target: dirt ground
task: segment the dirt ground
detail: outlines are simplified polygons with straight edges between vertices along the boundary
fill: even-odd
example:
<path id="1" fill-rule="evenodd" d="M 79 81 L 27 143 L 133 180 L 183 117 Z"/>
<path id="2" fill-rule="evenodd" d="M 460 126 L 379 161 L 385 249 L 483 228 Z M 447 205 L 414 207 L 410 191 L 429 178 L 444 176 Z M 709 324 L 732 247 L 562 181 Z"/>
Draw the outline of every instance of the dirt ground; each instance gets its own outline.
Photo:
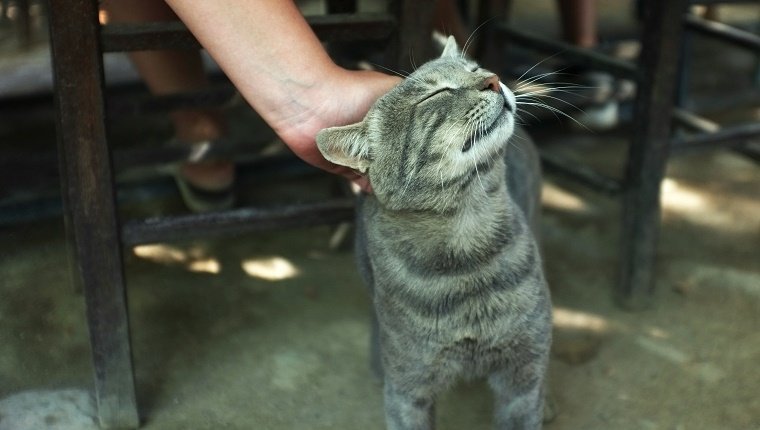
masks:
<path id="1" fill-rule="evenodd" d="M 550 371 L 551 387 L 559 414 L 546 430 L 663 430 L 760 429 L 760 174 L 757 164 L 730 151 L 686 154 L 671 160 L 663 187 L 663 210 L 654 307 L 637 313 L 621 310 L 611 302 L 618 261 L 620 202 L 550 176 L 545 180 L 542 243 L 555 309 L 555 342 Z M 331 227 L 141 246 L 124 250 L 139 404 L 145 430 L 214 429 L 357 429 L 378 430 L 383 428 L 381 385 L 371 377 L 368 365 L 368 299 L 354 267 L 351 249 L 329 250 Z M 0 226 L 0 430 L 23 430 L 42 427 L 11 425 L 2 401 L 33 390 L 92 390 L 92 373 L 82 297 L 72 289 L 61 219 L 51 219 Z M 624 141 L 618 133 L 584 134 L 556 123 L 535 132 L 544 148 L 568 154 L 611 170 L 618 169 Z M 439 429 L 490 429 L 491 398 L 484 383 L 462 384 L 442 397 L 438 409 Z M 329 194 L 330 179 L 322 175 L 310 175 L 286 181 L 262 180 L 244 191 L 250 202 L 264 203 L 320 198 Z M 176 210 L 179 202 L 173 197 L 147 203 L 148 208 L 125 208 L 124 215 Z M 760 111 L 755 106 L 747 114 L 760 121 Z M 12 127 L 2 126 L 3 136 L 13 136 Z M 50 424 L 47 428 L 86 428 Z M 83 413 L 92 413 L 84 398 Z"/>

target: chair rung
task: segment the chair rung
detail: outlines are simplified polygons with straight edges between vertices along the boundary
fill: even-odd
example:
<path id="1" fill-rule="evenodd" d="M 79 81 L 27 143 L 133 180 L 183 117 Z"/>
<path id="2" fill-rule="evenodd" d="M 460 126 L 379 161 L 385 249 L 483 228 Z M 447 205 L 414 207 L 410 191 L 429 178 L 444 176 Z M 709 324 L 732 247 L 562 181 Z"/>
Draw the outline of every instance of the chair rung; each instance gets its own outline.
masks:
<path id="1" fill-rule="evenodd" d="M 125 116 L 130 115 L 142 115 L 168 112 L 176 109 L 203 108 L 217 108 L 233 102 L 236 92 L 235 88 L 230 84 L 221 84 L 195 91 L 161 95 L 142 94 L 108 100 L 107 106 L 109 115 Z"/>
<path id="2" fill-rule="evenodd" d="M 705 149 L 711 146 L 733 146 L 743 144 L 752 139 L 760 139 L 760 123 L 750 123 L 723 128 L 714 132 L 706 132 L 678 138 L 673 141 L 671 146 L 673 151 L 682 151 L 700 149 Z"/>
<path id="3" fill-rule="evenodd" d="M 588 49 L 579 48 L 575 46 L 564 42 L 543 38 L 532 34 L 517 30 L 503 23 L 499 23 L 494 26 L 497 35 L 516 43 L 521 47 L 533 49 L 555 55 L 560 58 L 567 58 L 576 64 L 588 66 L 596 70 L 606 71 L 617 76 L 630 78 L 635 80 L 639 77 L 639 72 L 635 64 L 610 57 Z"/>
<path id="4" fill-rule="evenodd" d="M 672 115 L 673 119 L 683 126 L 684 126 L 694 131 L 712 133 L 720 130 L 720 125 L 708 119 L 681 108 L 674 108 Z"/>
<path id="5" fill-rule="evenodd" d="M 541 157 L 542 166 L 546 171 L 557 174 L 587 186 L 590 188 L 608 195 L 614 196 L 622 192 L 623 187 L 620 181 L 614 179 L 601 174 L 582 164 L 572 162 L 566 159 L 542 152 Z"/>
<path id="6" fill-rule="evenodd" d="M 200 45 L 184 24 L 178 21 L 170 22 L 157 22 L 133 24 L 109 24 L 101 27 L 101 44 L 104 52 L 113 52 L 168 49 L 181 50 L 190 50 L 199 49 Z M 396 25 L 396 21 L 391 14 L 337 14 L 330 15 L 306 17 L 307 21 L 320 39 L 326 41 L 384 40 L 390 37 Z M 355 31 L 358 27 L 362 31 Z"/>
<path id="7" fill-rule="evenodd" d="M 755 52 L 760 51 L 760 36 L 720 22 L 709 20 L 690 14 L 685 17 L 686 28 L 708 36 L 714 37 L 720 40 Z"/>
<path id="8" fill-rule="evenodd" d="M 151 218 L 127 222 L 122 228 L 122 240 L 125 245 L 133 245 L 206 237 L 214 235 L 237 234 L 244 232 L 267 231 L 278 229 L 333 224 L 354 219 L 354 203 L 352 199 L 339 199 L 325 202 L 293 205 L 269 208 L 245 208 L 223 212 Z"/>

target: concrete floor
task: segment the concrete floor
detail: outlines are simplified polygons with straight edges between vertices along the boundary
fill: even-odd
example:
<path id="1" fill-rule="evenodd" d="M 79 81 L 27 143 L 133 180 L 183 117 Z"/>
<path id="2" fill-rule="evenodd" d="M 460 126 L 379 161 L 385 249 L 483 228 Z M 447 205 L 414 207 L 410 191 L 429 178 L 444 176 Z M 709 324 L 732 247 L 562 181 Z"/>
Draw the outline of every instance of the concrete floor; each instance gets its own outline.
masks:
<path id="1" fill-rule="evenodd" d="M 555 305 L 555 345 L 550 372 L 559 415 L 546 429 L 630 430 L 760 429 L 760 268 L 760 200 L 757 193 L 760 177 L 757 165 L 728 151 L 686 155 L 672 160 L 663 187 L 663 218 L 658 260 L 656 304 L 652 309 L 631 314 L 614 307 L 610 298 L 617 265 L 619 202 L 550 177 L 545 183 L 543 233 L 546 267 Z M 138 397 L 145 430 L 199 429 L 383 429 L 381 385 L 371 377 L 368 365 L 368 300 L 355 270 L 351 250 L 330 251 L 327 245 L 333 230 L 325 227 L 284 232 L 142 246 L 125 251 Z M 82 298 L 72 290 L 61 220 L 50 220 L 0 227 L 0 430 L 93 428 L 91 400 L 92 374 Z M 546 148 L 578 157 L 611 171 L 619 171 L 623 141 L 618 134 L 583 135 L 553 121 L 536 133 Z M 490 428 L 490 396 L 484 383 L 460 385 L 442 397 L 438 411 L 441 430 Z M 307 176 L 280 183 L 263 182 L 246 191 L 248 200 L 263 204 L 290 199 L 318 198 L 327 194 L 330 180 L 324 176 Z M 63 398 L 86 419 L 69 425 L 57 417 L 60 412 L 41 399 Z M 177 209 L 176 198 L 149 203 L 149 208 L 125 208 L 124 216 Z M 757 121 L 760 114 L 756 107 L 744 113 Z"/>
<path id="2" fill-rule="evenodd" d="M 545 185 L 544 244 L 547 270 L 554 296 L 557 340 L 551 367 L 552 385 L 560 413 L 547 429 L 760 429 L 758 397 L 760 346 L 760 268 L 757 264 L 760 203 L 755 196 L 760 175 L 755 165 L 725 152 L 679 159 L 672 163 L 665 185 L 663 229 L 659 255 L 657 304 L 651 311 L 628 313 L 611 306 L 610 294 L 616 263 L 618 206 L 611 200 L 587 193 L 571 194 L 552 181 Z M 146 429 L 381 429 L 381 387 L 370 375 L 367 363 L 368 301 L 354 268 L 350 252 L 328 252 L 329 228 L 318 228 L 273 234 L 244 235 L 238 238 L 145 246 L 125 251 L 139 401 Z M 60 221 L 49 221 L 0 230 L 0 273 L 5 274 L 0 293 L 0 397 L 31 389 L 90 388 L 91 372 L 81 298 L 71 290 Z M 443 397 L 439 415 L 442 429 L 489 428 L 490 399 L 484 384 L 464 385 Z"/>

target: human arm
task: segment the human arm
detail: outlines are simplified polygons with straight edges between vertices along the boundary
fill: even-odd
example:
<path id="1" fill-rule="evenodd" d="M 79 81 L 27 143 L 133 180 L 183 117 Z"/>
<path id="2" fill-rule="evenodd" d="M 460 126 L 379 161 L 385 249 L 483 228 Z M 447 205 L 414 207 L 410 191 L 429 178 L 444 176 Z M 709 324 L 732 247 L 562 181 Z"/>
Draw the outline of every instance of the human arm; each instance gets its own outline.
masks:
<path id="1" fill-rule="evenodd" d="M 357 181 L 360 177 L 354 172 L 330 163 L 321 156 L 315 144 L 315 137 L 318 131 L 326 127 L 349 124 L 361 120 L 373 102 L 398 83 L 399 78 L 372 71 L 350 71 L 337 66 L 330 58 L 294 3 L 289 0 L 228 0 L 223 3 L 200 0 L 166 0 L 169 4 L 217 62 L 244 97 L 295 154 L 311 164 Z M 366 181 L 359 182 L 366 189 Z"/>

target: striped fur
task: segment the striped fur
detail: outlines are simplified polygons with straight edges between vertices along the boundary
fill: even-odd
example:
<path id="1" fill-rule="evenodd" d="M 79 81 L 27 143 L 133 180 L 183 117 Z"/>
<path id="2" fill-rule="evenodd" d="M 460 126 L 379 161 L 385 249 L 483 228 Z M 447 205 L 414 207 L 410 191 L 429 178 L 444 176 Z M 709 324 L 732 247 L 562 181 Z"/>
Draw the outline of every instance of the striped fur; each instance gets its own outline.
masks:
<path id="1" fill-rule="evenodd" d="M 534 235 L 538 192 L 538 172 L 535 151 L 528 141 L 508 142 L 514 131 L 514 98 L 506 87 L 497 92 L 486 86 L 491 75 L 448 47 L 441 58 L 425 64 L 375 104 L 362 123 L 321 131 L 317 143 L 327 159 L 368 172 L 375 193 L 360 198 L 357 225 L 357 253 L 361 274 L 371 289 L 374 303 L 373 342 L 374 366 L 384 377 L 387 428 L 395 430 L 424 430 L 434 428 L 434 404 L 436 395 L 460 378 L 487 377 L 495 395 L 497 429 L 540 429 L 544 404 L 543 391 L 551 334 L 550 300 Z"/>

